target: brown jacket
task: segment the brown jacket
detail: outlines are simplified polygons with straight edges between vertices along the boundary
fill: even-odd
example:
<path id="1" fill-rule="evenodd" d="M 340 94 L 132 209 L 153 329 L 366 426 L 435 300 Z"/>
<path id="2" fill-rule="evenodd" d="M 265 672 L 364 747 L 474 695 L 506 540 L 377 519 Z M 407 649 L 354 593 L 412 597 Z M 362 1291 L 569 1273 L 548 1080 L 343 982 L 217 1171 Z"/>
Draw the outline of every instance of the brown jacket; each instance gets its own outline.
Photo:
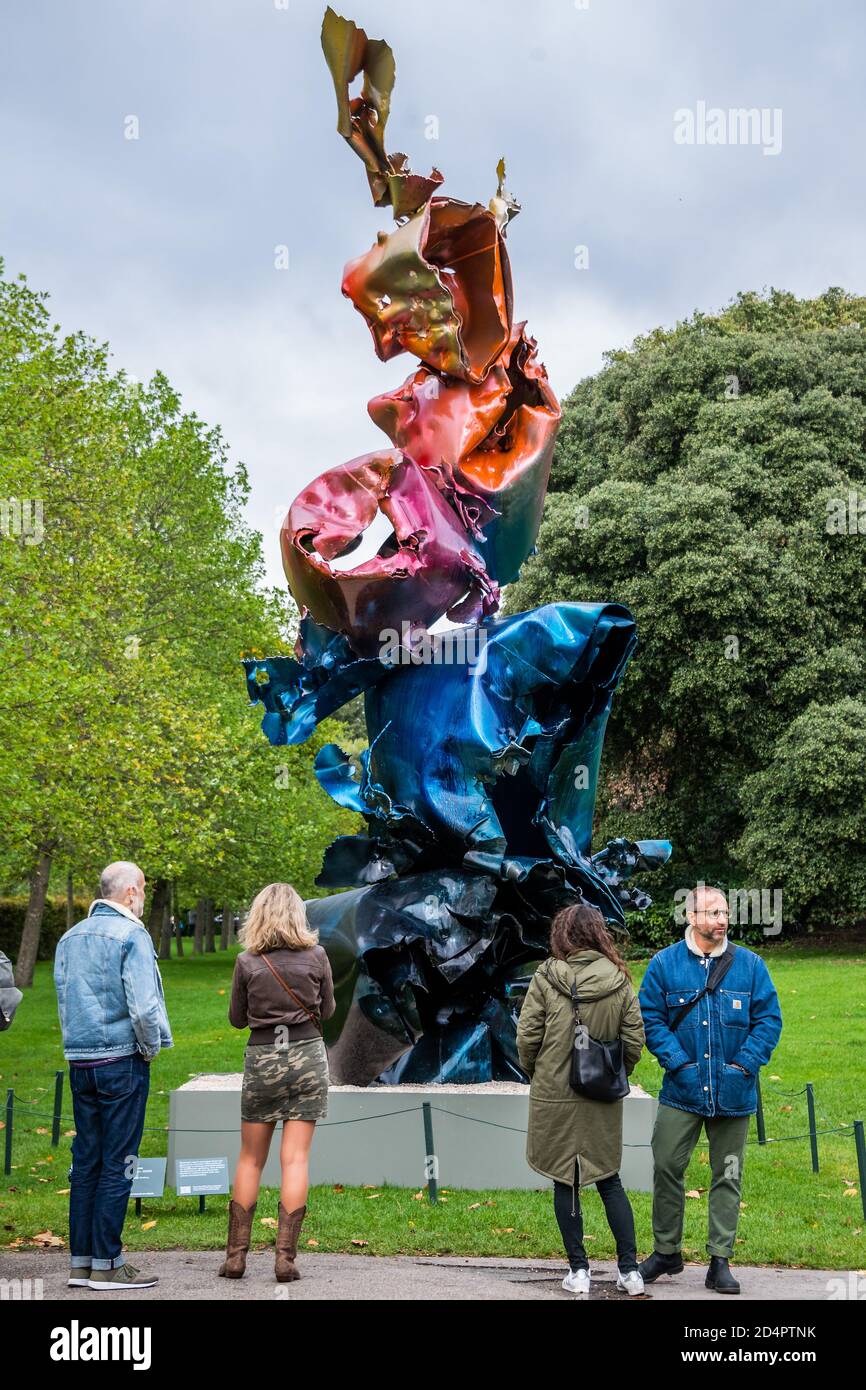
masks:
<path id="1" fill-rule="evenodd" d="M 236 958 L 228 1018 L 235 1028 L 251 1028 L 250 1042 L 273 1042 L 275 1027 L 282 1025 L 291 1029 L 288 1041 L 320 1036 L 320 1031 L 309 1017 L 275 979 L 260 955 L 245 951 Z M 269 961 L 298 997 L 320 1019 L 331 1018 L 336 1008 L 330 963 L 323 946 L 318 945 L 295 950 L 282 948 L 267 953 Z"/>

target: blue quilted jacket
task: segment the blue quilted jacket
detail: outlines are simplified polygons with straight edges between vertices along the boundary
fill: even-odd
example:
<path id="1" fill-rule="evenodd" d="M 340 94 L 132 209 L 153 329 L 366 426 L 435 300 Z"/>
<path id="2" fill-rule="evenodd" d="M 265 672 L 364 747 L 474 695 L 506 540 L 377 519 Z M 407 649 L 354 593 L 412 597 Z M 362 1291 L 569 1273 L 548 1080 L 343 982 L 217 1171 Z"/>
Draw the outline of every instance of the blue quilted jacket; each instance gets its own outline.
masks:
<path id="1" fill-rule="evenodd" d="M 648 1047 L 666 1072 L 658 1100 L 668 1106 L 703 1115 L 747 1115 L 756 1111 L 756 1081 L 759 1068 L 768 1062 L 781 1035 L 782 1021 L 777 994 L 763 959 L 739 944 L 732 963 L 721 985 L 695 1005 L 673 1033 L 669 1025 L 676 1013 L 704 987 L 714 957 L 698 957 L 682 939 L 660 951 L 651 959 L 638 994 Z"/>

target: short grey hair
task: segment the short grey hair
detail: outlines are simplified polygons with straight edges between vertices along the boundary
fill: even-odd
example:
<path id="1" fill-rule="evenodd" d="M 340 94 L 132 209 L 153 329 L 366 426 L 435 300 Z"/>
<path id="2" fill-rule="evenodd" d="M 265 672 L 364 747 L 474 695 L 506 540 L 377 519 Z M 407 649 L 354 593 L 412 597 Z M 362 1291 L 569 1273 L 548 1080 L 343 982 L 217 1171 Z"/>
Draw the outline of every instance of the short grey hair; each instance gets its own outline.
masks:
<path id="1" fill-rule="evenodd" d="M 117 861 L 106 866 L 100 877 L 100 897 L 107 899 L 120 900 L 126 889 L 132 887 L 136 887 L 142 871 L 136 864 L 129 861 Z"/>

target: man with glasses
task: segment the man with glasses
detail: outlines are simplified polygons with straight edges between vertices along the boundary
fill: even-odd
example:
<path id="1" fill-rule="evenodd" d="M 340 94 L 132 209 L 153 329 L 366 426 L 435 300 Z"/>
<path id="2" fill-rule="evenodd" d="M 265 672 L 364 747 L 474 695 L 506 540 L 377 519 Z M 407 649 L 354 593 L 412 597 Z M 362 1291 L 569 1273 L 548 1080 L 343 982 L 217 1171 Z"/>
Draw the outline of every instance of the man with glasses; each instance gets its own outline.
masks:
<path id="1" fill-rule="evenodd" d="M 639 1267 L 645 1283 L 683 1271 L 682 1248 L 686 1170 L 703 1129 L 706 1133 L 712 1177 L 708 1203 L 709 1267 L 704 1284 L 721 1293 L 739 1294 L 740 1286 L 729 1268 L 738 1222 L 744 1156 L 750 1116 L 757 1110 L 757 1073 L 769 1060 L 780 1037 L 782 1022 L 777 994 L 764 961 L 756 953 L 727 941 L 728 903 L 723 891 L 701 884 L 687 895 L 685 938 L 659 951 L 649 963 L 639 994 L 648 1047 L 665 1071 L 652 1138 L 654 1165 L 653 1214 L 654 1251 Z"/>

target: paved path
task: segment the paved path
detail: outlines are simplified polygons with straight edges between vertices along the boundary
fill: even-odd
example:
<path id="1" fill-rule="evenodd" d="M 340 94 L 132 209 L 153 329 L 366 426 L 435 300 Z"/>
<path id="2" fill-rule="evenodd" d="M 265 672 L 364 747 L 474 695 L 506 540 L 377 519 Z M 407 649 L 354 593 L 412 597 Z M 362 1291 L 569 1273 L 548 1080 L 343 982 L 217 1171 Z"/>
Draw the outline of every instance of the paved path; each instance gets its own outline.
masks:
<path id="1" fill-rule="evenodd" d="M 215 1278 L 221 1258 L 219 1251 L 172 1251 L 135 1253 L 131 1258 L 137 1267 L 160 1276 L 156 1288 L 116 1295 L 117 1299 L 252 1300 L 363 1300 L 367 1299 L 475 1301 L 572 1299 L 560 1286 L 566 1268 L 561 1261 L 449 1257 L 383 1257 L 301 1253 L 298 1263 L 303 1277 L 290 1285 L 277 1285 L 273 1278 L 273 1253 L 251 1253 L 243 1281 Z M 826 1301 L 837 1280 L 849 1281 L 846 1272 L 737 1266 L 743 1298 L 764 1301 Z M 66 1252 L 24 1251 L 0 1254 L 0 1279 L 42 1279 L 44 1299 L 105 1300 L 106 1294 L 68 1286 Z M 661 1301 L 736 1301 L 733 1297 L 719 1295 L 704 1288 L 705 1265 L 687 1264 L 684 1273 L 673 1279 L 665 1276 L 648 1288 L 647 1296 Z M 611 1261 L 594 1263 L 591 1300 L 627 1299 L 615 1289 L 616 1266 Z"/>

